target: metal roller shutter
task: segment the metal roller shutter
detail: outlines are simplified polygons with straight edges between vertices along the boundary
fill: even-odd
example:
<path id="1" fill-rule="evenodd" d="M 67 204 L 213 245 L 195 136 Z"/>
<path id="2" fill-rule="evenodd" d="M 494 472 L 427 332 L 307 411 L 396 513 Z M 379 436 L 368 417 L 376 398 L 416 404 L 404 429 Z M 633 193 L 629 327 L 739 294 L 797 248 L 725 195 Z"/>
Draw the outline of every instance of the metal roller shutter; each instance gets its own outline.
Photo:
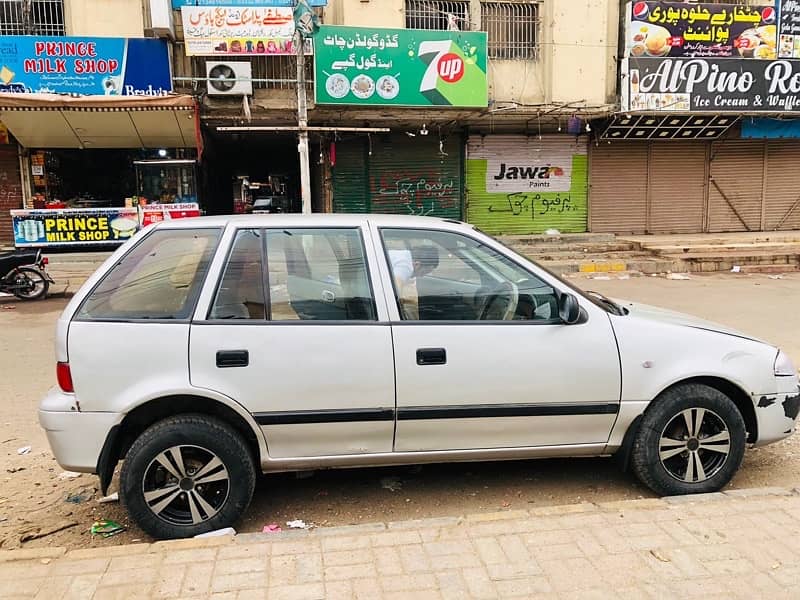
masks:
<path id="1" fill-rule="evenodd" d="M 368 212 L 368 202 L 366 150 L 363 139 L 336 142 L 336 163 L 333 167 L 333 212 L 356 213 L 363 213 Z"/>
<path id="2" fill-rule="evenodd" d="M 689 233 L 702 232 L 705 208 L 705 200 L 707 144 L 700 142 L 690 143 L 670 142 L 654 143 L 650 144 L 649 185 L 648 193 L 649 211 L 647 233 Z"/>
<path id="3" fill-rule="evenodd" d="M 395 136 L 372 137 L 372 155 L 368 157 L 369 167 L 370 212 L 444 217 L 461 220 L 462 214 L 463 183 L 460 136 L 452 135 L 440 144 L 438 136 L 433 135 L 426 137 L 418 135 L 414 138 Z"/>
<path id="4" fill-rule="evenodd" d="M 590 228 L 591 232 L 644 233 L 646 229 L 647 205 L 648 147 L 647 143 L 629 142 L 622 143 L 590 145 L 590 171 L 589 204 Z"/>
<path id="5" fill-rule="evenodd" d="M 765 207 L 765 230 L 789 230 L 800 229 L 800 170 L 798 166 L 800 162 L 800 141 L 769 141 L 767 145 L 767 167 Z"/>
<path id="6" fill-rule="evenodd" d="M 466 174 L 467 180 L 467 220 L 487 232 L 495 234 L 520 234 L 541 233 L 551 228 L 563 232 L 585 232 L 587 227 L 588 162 L 586 139 L 569 136 L 488 135 L 470 137 L 467 146 Z"/>
<path id="7" fill-rule="evenodd" d="M 332 169 L 333 203 L 333 211 L 345 213 L 363 213 L 368 212 L 368 197 L 367 178 L 366 149 L 364 140 L 358 139 L 336 143 L 336 162 Z"/>
<path id="8" fill-rule="evenodd" d="M 765 142 L 756 140 L 726 140 L 712 144 L 710 166 L 708 232 L 757 231 L 761 229 L 761 217 L 764 176 Z"/>

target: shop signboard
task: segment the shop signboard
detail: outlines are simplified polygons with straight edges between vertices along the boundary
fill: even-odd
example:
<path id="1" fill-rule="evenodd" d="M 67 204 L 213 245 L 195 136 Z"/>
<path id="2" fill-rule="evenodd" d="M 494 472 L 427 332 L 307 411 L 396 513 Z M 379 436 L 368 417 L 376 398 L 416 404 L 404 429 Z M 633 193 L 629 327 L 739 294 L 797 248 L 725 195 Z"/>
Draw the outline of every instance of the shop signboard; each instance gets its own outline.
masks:
<path id="1" fill-rule="evenodd" d="M 44 93 L 117 96 L 159 96 L 168 94 L 172 89 L 168 49 L 166 40 L 129 38 L 96 38 L 61 36 L 0 36 L 0 92 L 13 93 Z"/>
<path id="2" fill-rule="evenodd" d="M 487 35 L 483 32 L 439 31 L 429 30 L 366 28 L 322 25 L 315 37 L 315 95 L 317 104 L 358 105 L 486 107 L 488 102 L 487 61 Z"/>
<path id="3" fill-rule="evenodd" d="M 777 0 L 779 17 L 778 58 L 791 58 L 796 59 L 800 58 L 800 0 Z"/>
<path id="4" fill-rule="evenodd" d="M 67 246 L 113 244 L 122 244 L 141 228 L 156 222 L 171 219 L 200 216 L 199 206 L 195 203 L 183 203 L 181 204 L 149 205 L 141 208 L 66 209 L 28 210 L 15 210 L 11 212 L 16 247 Z"/>
<path id="5" fill-rule="evenodd" d="M 468 221 L 485 231 L 496 234 L 520 234 L 541 233 L 551 228 L 563 232 L 585 232 L 587 225 L 587 209 L 588 167 L 586 138 L 566 135 L 538 136 L 506 135 L 470 136 L 467 146 L 466 172 L 468 195 Z"/>
<path id="6" fill-rule="evenodd" d="M 177 11 L 186 6 L 220 6 L 243 7 L 263 6 L 272 7 L 294 7 L 297 0 L 172 0 L 172 8 Z M 328 0 L 306 0 L 307 4 L 312 7 L 323 7 L 327 5 Z"/>
<path id="7" fill-rule="evenodd" d="M 638 1 L 627 4 L 626 39 L 626 56 L 635 58 L 646 57 L 654 58 L 669 57 L 698 57 L 776 59 L 777 12 L 773 6 L 746 6 L 734 4 L 693 4 L 653 1 Z"/>
<path id="8" fill-rule="evenodd" d="M 293 38 L 295 26 L 292 8 L 263 6 L 263 2 L 261 6 L 244 7 L 206 6 L 185 6 L 181 7 L 186 52 L 187 56 L 251 55 L 286 55 L 295 53 Z M 310 54 L 310 44 L 305 51 Z"/>
<path id="9" fill-rule="evenodd" d="M 622 68 L 623 78 L 622 111 L 629 111 L 746 112 L 764 112 L 775 113 L 800 111 L 800 61 L 787 60 L 757 61 L 743 59 L 667 58 L 624 59 Z"/>

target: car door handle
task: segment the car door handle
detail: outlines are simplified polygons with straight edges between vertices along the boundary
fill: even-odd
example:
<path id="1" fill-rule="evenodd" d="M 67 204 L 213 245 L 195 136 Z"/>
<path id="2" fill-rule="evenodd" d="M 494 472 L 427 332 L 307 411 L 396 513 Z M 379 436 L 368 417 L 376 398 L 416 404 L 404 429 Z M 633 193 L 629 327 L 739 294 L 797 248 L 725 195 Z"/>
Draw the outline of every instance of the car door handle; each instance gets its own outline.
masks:
<path id="1" fill-rule="evenodd" d="M 446 364 L 446 350 L 443 348 L 423 348 L 416 351 L 416 356 L 417 364 L 421 366 L 430 365 L 439 365 Z"/>
<path id="2" fill-rule="evenodd" d="M 223 351 L 221 350 L 216 352 L 216 365 L 218 368 L 247 367 L 249 364 L 249 352 L 246 350 L 231 350 Z"/>

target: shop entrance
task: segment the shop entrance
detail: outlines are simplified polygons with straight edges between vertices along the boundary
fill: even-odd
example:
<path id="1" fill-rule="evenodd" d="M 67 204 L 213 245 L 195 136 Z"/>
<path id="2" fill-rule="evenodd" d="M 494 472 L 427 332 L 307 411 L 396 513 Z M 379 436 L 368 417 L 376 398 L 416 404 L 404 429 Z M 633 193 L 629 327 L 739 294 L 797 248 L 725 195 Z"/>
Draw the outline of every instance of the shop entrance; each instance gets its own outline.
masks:
<path id="1" fill-rule="evenodd" d="M 35 149 L 30 151 L 31 193 L 33 208 L 110 208 L 131 207 L 141 199 L 141 204 L 196 203 L 195 166 L 194 151 L 179 149 L 130 150 L 126 149 Z"/>
<path id="2" fill-rule="evenodd" d="M 292 133 L 252 132 L 215 132 L 212 127 L 207 135 L 203 156 L 202 183 L 207 192 L 209 214 L 230 214 L 250 212 L 301 212 L 300 170 L 296 135 Z M 312 180 L 315 181 L 319 151 L 311 146 Z M 313 210 L 317 213 L 321 208 L 319 195 L 314 193 L 312 184 Z"/>

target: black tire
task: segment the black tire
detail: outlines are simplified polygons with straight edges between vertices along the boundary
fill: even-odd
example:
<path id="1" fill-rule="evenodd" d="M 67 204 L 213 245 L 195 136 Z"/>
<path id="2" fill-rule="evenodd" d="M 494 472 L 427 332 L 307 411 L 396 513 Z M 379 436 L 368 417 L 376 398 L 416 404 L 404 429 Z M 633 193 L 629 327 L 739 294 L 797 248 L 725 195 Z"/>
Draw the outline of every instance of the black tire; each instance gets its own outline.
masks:
<path id="1" fill-rule="evenodd" d="M 746 443 L 746 431 L 742 415 L 731 399 L 716 389 L 701 384 L 685 384 L 669 389 L 654 400 L 645 413 L 634 439 L 631 457 L 632 470 L 640 480 L 656 493 L 663 496 L 715 492 L 724 487 L 731 479 L 741 465 Z M 690 421 L 694 431 L 689 431 Z"/>
<path id="2" fill-rule="evenodd" d="M 27 283 L 32 287 L 28 290 L 23 291 L 16 288 L 16 284 L 13 290 L 13 294 L 20 299 L 29 300 L 34 300 L 46 297 L 49 287 L 49 283 L 45 276 L 37 269 L 26 267 L 20 267 L 16 272 L 11 275 L 13 281 L 16 283 L 23 279 L 27 280 Z"/>
<path id="3" fill-rule="evenodd" d="M 253 495 L 256 479 L 254 459 L 241 436 L 226 424 L 214 418 L 200 415 L 180 415 L 163 420 L 151 426 L 134 441 L 126 456 L 120 475 L 121 498 L 131 517 L 143 530 L 156 539 L 184 538 L 230 526 L 238 520 L 247 508 Z M 174 498 L 164 507 L 158 506 L 170 499 Z M 175 447 L 180 461 L 175 460 Z M 204 464 L 211 469 L 204 473 Z M 163 461 L 166 457 L 168 464 L 166 468 Z M 182 474 L 186 475 L 180 479 L 175 475 Z M 218 458 L 221 466 L 213 461 Z"/>

